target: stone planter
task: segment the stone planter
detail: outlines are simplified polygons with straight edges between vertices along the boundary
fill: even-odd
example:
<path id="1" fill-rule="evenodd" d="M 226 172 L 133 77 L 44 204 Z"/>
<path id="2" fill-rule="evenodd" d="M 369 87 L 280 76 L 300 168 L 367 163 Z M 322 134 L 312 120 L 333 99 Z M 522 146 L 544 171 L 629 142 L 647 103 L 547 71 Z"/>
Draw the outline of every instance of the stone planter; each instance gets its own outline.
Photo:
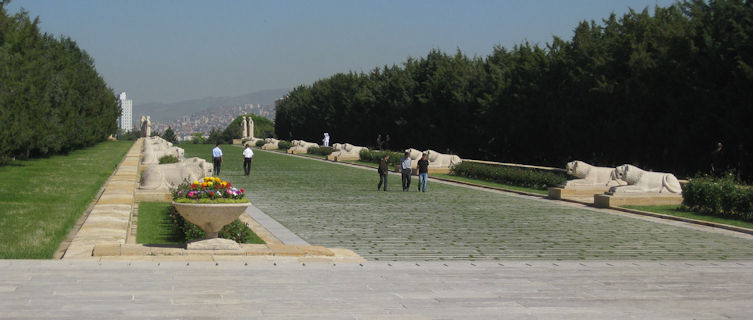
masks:
<path id="1" fill-rule="evenodd" d="M 215 204 L 199 203 L 180 203 L 172 202 L 172 204 L 183 217 L 190 222 L 200 227 L 206 234 L 206 239 L 213 239 L 218 237 L 218 232 L 226 225 L 232 222 L 245 212 L 246 208 L 250 207 L 250 202 L 244 203 L 219 203 Z"/>

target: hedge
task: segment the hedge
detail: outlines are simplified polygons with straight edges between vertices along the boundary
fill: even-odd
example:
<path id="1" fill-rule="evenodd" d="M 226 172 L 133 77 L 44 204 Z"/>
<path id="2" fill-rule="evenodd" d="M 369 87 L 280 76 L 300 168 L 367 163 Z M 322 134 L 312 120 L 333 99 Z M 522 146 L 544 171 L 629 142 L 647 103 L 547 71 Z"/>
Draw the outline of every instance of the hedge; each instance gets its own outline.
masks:
<path id="1" fill-rule="evenodd" d="M 256 141 L 255 145 L 258 147 L 262 147 L 266 142 L 263 140 L 259 140 L 257 141 Z"/>
<path id="2" fill-rule="evenodd" d="M 377 163 L 383 158 L 385 154 L 389 153 L 390 157 L 388 160 L 388 164 L 391 166 L 400 164 L 401 159 L 404 157 L 404 152 L 384 151 L 366 150 L 362 149 L 359 154 L 360 160 L 363 161 Z"/>
<path id="3" fill-rule="evenodd" d="M 172 155 L 168 155 L 161 157 L 159 160 L 159 164 L 166 164 L 175 163 L 179 162 L 179 159 L 176 157 Z"/>
<path id="4" fill-rule="evenodd" d="M 689 210 L 701 214 L 728 218 L 745 221 L 753 221 L 753 187 L 741 184 L 732 176 L 727 176 L 718 178 L 703 176 L 690 180 L 683 190 L 683 209 Z"/>
<path id="5" fill-rule="evenodd" d="M 307 149 L 307 153 L 310 154 L 316 154 L 326 156 L 330 155 L 334 150 L 332 147 L 327 147 L 323 146 L 321 147 L 310 147 Z"/>
<path id="6" fill-rule="evenodd" d="M 503 184 L 530 188 L 534 189 L 545 190 L 550 187 L 555 187 L 560 185 L 568 179 L 565 173 L 558 173 L 533 169 L 489 165 L 466 162 L 463 162 L 452 167 L 450 171 L 450 175 L 467 177 L 469 178 L 495 182 Z"/>
<path id="7" fill-rule="evenodd" d="M 279 140 L 278 145 L 278 149 L 282 150 L 286 150 L 292 147 L 292 143 L 288 141 L 283 140 Z"/>

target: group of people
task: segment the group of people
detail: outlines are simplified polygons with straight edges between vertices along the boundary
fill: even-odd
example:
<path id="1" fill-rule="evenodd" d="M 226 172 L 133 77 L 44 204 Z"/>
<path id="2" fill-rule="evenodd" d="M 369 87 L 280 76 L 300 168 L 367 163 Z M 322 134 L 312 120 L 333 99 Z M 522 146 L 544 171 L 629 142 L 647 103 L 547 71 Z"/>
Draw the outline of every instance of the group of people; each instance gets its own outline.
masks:
<path id="1" fill-rule="evenodd" d="M 400 169 L 402 177 L 402 185 L 403 191 L 409 191 L 412 177 L 412 160 L 409 152 L 406 152 L 403 158 L 400 162 Z M 429 162 L 427 158 L 427 154 L 423 153 L 421 159 L 417 163 L 419 181 L 418 184 L 418 191 L 426 192 L 428 179 L 428 168 Z M 380 179 L 378 185 L 377 190 L 381 190 L 387 191 L 387 183 L 389 171 L 388 161 L 391 156 L 387 152 L 384 157 L 380 160 L 378 171 Z M 254 153 L 250 145 L 245 143 L 245 147 L 242 153 L 243 159 L 243 165 L 245 176 L 249 176 Z M 223 153 L 220 147 L 220 143 L 217 143 L 214 149 L 212 149 L 212 155 L 215 175 L 219 176 L 221 170 L 221 166 L 223 162 Z"/>
<path id="2" fill-rule="evenodd" d="M 410 190 L 412 171 L 412 160 L 409 152 L 406 152 L 400 163 L 400 168 L 402 179 L 402 187 L 404 192 Z M 418 191 L 426 192 L 428 177 L 428 168 L 429 162 L 427 159 L 427 155 L 424 153 L 421 158 L 417 163 L 418 173 L 419 178 L 418 187 Z M 388 152 L 380 161 L 378 169 L 378 173 L 380 178 L 377 189 L 387 191 L 387 180 L 389 172 L 388 161 L 390 157 Z"/>
<path id="3" fill-rule="evenodd" d="M 220 143 L 217 143 L 215 147 L 212 151 L 213 164 L 214 168 L 214 174 L 218 177 L 221 171 L 221 167 L 223 160 L 223 153 L 220 147 Z M 250 145 L 247 143 L 242 153 L 243 159 L 243 165 L 245 176 L 249 176 L 254 153 L 253 152 Z"/>

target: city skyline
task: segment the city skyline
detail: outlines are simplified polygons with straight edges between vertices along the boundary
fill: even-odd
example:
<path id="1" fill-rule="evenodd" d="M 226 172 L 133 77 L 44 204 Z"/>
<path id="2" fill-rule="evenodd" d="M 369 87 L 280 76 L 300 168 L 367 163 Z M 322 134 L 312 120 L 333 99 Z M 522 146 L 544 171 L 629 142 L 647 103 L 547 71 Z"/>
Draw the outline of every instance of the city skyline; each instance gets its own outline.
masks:
<path id="1" fill-rule="evenodd" d="M 579 22 L 593 20 L 598 23 L 612 12 L 620 16 L 632 8 L 639 11 L 656 5 L 667 6 L 674 1 L 660 0 L 605 1 L 601 0 L 553 1 L 476 1 L 471 3 L 447 1 L 382 1 L 378 2 L 286 1 L 277 3 L 234 1 L 203 2 L 199 1 L 133 1 L 125 2 L 82 0 L 56 2 L 16 0 L 5 6 L 8 12 L 15 13 L 21 8 L 28 10 L 30 17 L 40 17 L 40 29 L 56 36 L 69 36 L 93 57 L 97 69 L 114 92 L 126 92 L 139 103 L 168 103 L 212 96 L 237 96 L 261 90 L 287 88 L 306 85 L 339 72 L 366 72 L 385 65 L 400 64 L 410 57 L 423 57 L 433 48 L 452 53 L 459 49 L 468 56 L 486 56 L 497 46 L 511 47 L 526 41 L 543 46 L 555 36 L 568 40 Z"/>

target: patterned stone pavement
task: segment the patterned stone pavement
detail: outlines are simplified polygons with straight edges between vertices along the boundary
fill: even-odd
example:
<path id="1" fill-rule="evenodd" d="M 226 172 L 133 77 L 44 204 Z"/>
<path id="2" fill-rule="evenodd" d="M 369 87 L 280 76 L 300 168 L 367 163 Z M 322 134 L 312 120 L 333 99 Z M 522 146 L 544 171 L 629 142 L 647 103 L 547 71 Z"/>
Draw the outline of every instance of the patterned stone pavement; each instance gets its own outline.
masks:
<path id="1" fill-rule="evenodd" d="M 375 171 L 260 151 L 255 159 L 252 177 L 242 177 L 240 165 L 231 163 L 224 170 L 235 185 L 247 185 L 252 202 L 261 210 L 311 244 L 352 249 L 367 259 L 385 261 L 546 259 L 551 260 L 621 260 L 753 259 L 753 240 L 750 236 L 684 224 L 640 217 L 609 210 L 601 210 L 538 198 L 458 186 L 430 181 L 429 193 L 401 192 L 399 175 L 390 176 L 390 192 L 376 191 L 377 176 Z"/>

